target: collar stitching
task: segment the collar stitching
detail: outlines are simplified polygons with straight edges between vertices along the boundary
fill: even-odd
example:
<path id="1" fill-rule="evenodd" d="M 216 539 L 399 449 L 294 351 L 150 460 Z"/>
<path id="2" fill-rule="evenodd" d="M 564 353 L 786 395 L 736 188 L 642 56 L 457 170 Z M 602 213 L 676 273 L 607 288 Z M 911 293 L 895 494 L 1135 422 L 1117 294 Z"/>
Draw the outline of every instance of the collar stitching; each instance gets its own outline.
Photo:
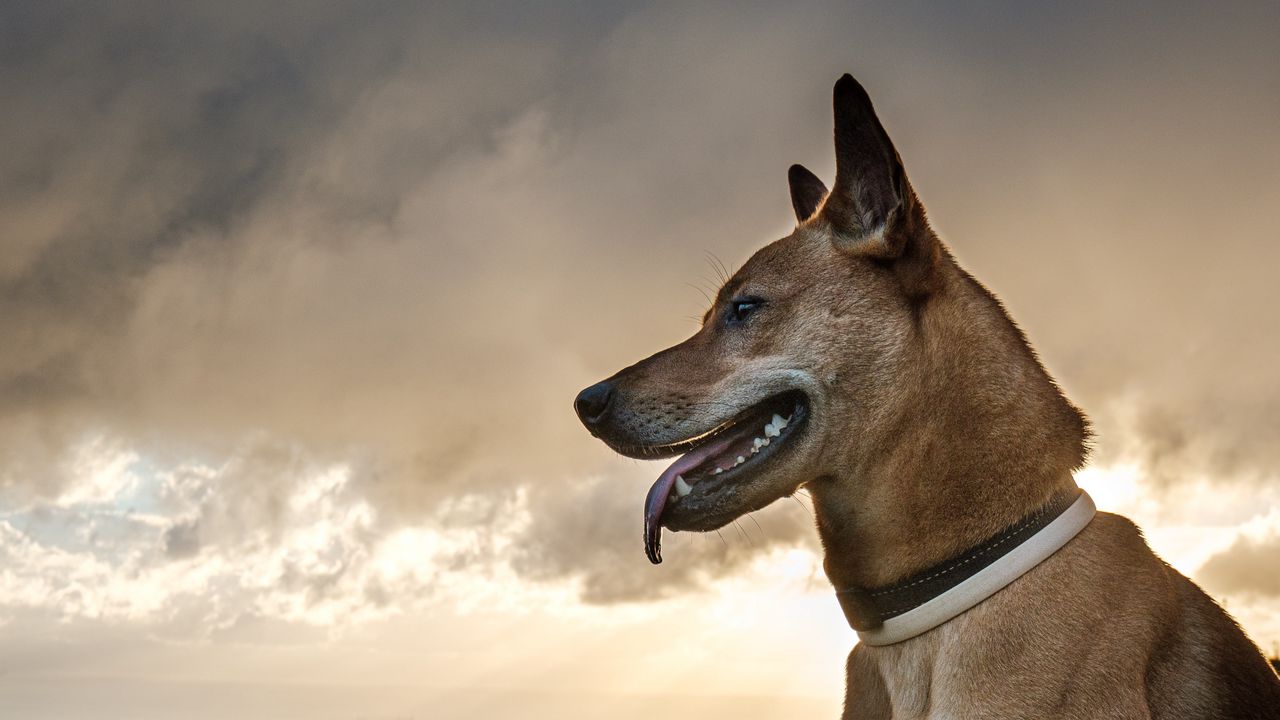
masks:
<path id="1" fill-rule="evenodd" d="M 866 593 L 870 597 L 876 597 L 906 589 L 934 579 L 946 573 L 959 568 L 980 557 L 986 553 L 999 547 L 1013 538 L 1021 531 L 1041 518 L 1047 511 L 1048 505 L 1041 507 L 1025 518 L 1023 522 L 1004 531 L 1002 535 L 987 541 L 987 544 L 978 547 L 968 552 L 968 556 L 958 562 L 943 568 L 927 576 L 902 585 L 891 586 Z M 854 587 L 840 592 L 855 592 Z"/>

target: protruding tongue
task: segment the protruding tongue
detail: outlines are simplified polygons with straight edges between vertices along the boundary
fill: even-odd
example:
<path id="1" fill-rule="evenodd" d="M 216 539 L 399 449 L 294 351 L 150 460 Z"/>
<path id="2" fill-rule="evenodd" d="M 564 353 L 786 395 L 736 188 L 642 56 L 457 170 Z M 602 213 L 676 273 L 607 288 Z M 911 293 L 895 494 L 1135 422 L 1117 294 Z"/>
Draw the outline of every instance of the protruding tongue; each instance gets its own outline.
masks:
<path id="1" fill-rule="evenodd" d="M 730 446 L 733 438 L 726 438 L 694 449 L 678 459 L 662 473 L 648 492 L 645 503 L 644 526 L 646 555 L 652 564 L 661 564 L 660 541 L 660 519 L 670 493 L 675 483 L 676 477 L 685 473 L 701 464 L 708 458 L 724 451 Z"/>

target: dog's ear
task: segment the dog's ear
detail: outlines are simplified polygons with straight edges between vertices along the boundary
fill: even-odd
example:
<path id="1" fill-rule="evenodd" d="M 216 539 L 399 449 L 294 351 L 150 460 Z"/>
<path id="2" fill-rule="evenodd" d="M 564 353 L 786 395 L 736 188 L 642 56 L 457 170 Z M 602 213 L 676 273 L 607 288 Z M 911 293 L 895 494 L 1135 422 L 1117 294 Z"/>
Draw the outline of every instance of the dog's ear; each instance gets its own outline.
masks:
<path id="1" fill-rule="evenodd" d="M 891 261 L 901 277 L 908 294 L 919 295 L 929 291 L 939 251 L 938 241 L 929 228 L 919 201 L 908 181 L 901 159 L 878 118 L 866 91 L 851 75 L 845 74 L 834 86 L 836 181 L 821 211 L 833 231 L 834 243 L 848 254 Z"/>
<path id="2" fill-rule="evenodd" d="M 813 215 L 827 195 L 828 191 L 824 183 L 813 173 L 801 165 L 796 164 L 789 167 L 788 176 L 791 199 L 798 223 L 802 223 Z"/>

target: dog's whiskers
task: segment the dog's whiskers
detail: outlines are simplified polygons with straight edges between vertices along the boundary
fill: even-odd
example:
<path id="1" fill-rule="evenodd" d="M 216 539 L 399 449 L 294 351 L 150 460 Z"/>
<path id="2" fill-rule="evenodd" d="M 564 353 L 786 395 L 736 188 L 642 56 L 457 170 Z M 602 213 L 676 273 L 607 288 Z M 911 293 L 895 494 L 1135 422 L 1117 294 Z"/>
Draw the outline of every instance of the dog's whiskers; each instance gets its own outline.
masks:
<path id="1" fill-rule="evenodd" d="M 729 274 L 726 267 L 715 254 L 709 251 L 704 251 L 704 258 L 719 278 L 719 284 L 722 285 L 729 280 Z"/>
<path id="2" fill-rule="evenodd" d="M 813 512 L 811 508 L 807 506 L 794 495 L 788 496 L 807 512 L 812 516 Z"/>
<path id="3" fill-rule="evenodd" d="M 694 289 L 702 295 L 706 301 L 708 305 L 713 304 L 714 301 L 712 296 L 708 293 L 707 289 L 703 287 L 690 282 L 686 282 L 685 285 Z M 701 322 L 700 316 L 697 321 Z"/>

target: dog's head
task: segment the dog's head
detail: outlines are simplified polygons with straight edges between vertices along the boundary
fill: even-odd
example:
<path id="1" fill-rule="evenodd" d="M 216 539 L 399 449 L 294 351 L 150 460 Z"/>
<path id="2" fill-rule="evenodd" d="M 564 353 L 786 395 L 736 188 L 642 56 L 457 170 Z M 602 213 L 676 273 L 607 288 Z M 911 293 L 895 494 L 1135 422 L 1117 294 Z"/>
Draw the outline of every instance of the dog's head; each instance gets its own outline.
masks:
<path id="1" fill-rule="evenodd" d="M 759 250 L 723 285 L 696 335 L 580 392 L 574 406 L 589 431 L 621 454 L 642 459 L 682 455 L 655 483 L 646 502 L 646 549 L 652 562 L 659 562 L 658 539 L 661 525 L 676 530 L 711 530 L 794 492 L 800 485 L 830 473 L 845 457 L 852 439 L 882 424 L 891 406 L 910 390 L 910 378 L 901 357 L 912 337 L 918 301 L 932 292 L 942 251 L 907 180 L 902 163 L 860 83 L 845 74 L 834 88 L 836 180 L 830 193 L 818 178 L 800 166 L 791 167 L 789 181 L 798 224 L 793 233 Z"/>

